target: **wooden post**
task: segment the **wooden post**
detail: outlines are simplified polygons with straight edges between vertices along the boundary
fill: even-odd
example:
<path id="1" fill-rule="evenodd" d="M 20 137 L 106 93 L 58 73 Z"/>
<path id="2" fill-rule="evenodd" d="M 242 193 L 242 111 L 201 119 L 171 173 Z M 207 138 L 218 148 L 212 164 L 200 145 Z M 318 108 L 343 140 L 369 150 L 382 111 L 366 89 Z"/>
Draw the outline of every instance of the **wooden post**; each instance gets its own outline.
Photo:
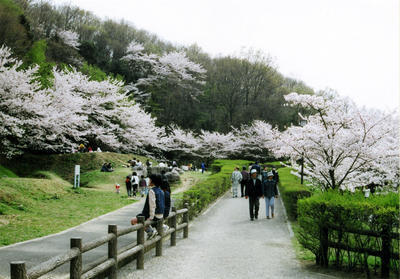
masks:
<path id="1" fill-rule="evenodd" d="M 320 228 L 320 265 L 326 267 L 328 267 L 329 260 L 328 257 L 328 247 L 329 249 L 328 242 L 328 228 L 325 227 L 325 226 Z"/>
<path id="2" fill-rule="evenodd" d="M 108 242 L 108 257 L 109 259 L 113 258 L 115 261 L 115 263 L 113 267 L 111 267 L 109 273 L 108 278 L 111 279 L 116 279 L 117 277 L 117 231 L 117 225 L 109 225 L 108 228 L 108 233 L 112 233 L 116 236 Z"/>
<path id="3" fill-rule="evenodd" d="M 70 241 L 70 247 L 73 248 L 78 248 L 80 252 L 78 256 L 70 260 L 70 278 L 73 279 L 78 279 L 81 277 L 82 269 L 82 252 L 81 254 L 82 248 L 82 239 L 80 238 L 71 238 Z"/>
<path id="4" fill-rule="evenodd" d="M 161 219 L 157 221 L 156 226 L 157 231 L 159 236 L 161 237 L 159 241 L 156 242 L 156 256 L 162 256 L 162 251 L 163 233 L 163 219 Z"/>
<path id="5" fill-rule="evenodd" d="M 388 278 L 390 273 L 390 259 L 391 241 L 390 230 L 388 225 L 387 225 L 383 227 L 382 234 L 382 246 L 381 267 L 381 277 L 384 278 Z"/>
<path id="6" fill-rule="evenodd" d="M 188 226 L 184 227 L 183 232 L 183 238 L 188 238 L 189 230 L 189 210 L 188 203 L 184 203 L 186 204 L 184 205 L 187 210 L 188 208 L 188 211 L 184 213 L 183 214 L 183 222 L 185 222 L 188 224 L 186 225 Z"/>
<path id="7" fill-rule="evenodd" d="M 172 207 L 172 212 L 175 213 L 175 215 L 169 219 L 170 225 L 170 227 L 175 229 L 175 231 L 171 233 L 170 240 L 171 247 L 172 246 L 176 246 L 176 234 L 177 222 L 177 218 L 176 213 L 177 211 L 176 207 Z"/>
<path id="8" fill-rule="evenodd" d="M 25 262 L 21 261 L 15 261 L 10 263 L 11 275 L 11 279 L 27 279 L 26 268 Z"/>
<path id="9" fill-rule="evenodd" d="M 143 216 L 139 216 L 138 219 L 138 223 L 144 224 L 143 225 L 143 227 L 138 230 L 137 233 L 137 245 L 144 245 L 145 243 L 145 227 L 144 229 L 145 217 Z M 136 261 L 137 267 L 137 269 L 144 269 L 144 246 L 143 249 L 138 252 Z"/>

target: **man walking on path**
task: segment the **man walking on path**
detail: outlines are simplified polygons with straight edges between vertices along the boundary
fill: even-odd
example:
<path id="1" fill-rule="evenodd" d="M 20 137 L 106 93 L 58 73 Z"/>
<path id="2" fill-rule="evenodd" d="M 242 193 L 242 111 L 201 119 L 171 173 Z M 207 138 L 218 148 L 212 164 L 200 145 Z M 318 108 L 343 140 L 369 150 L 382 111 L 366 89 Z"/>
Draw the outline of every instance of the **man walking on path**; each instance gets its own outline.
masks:
<path id="1" fill-rule="evenodd" d="M 266 210 L 266 217 L 267 219 L 274 218 L 274 199 L 279 197 L 278 196 L 277 182 L 273 179 L 274 175 L 272 171 L 271 171 L 267 173 L 268 178 L 264 181 L 262 185 L 263 195 L 265 200 Z M 271 206 L 271 216 L 269 213 L 269 209 Z"/>
<path id="2" fill-rule="evenodd" d="M 242 180 L 242 176 L 240 172 L 239 171 L 239 167 L 235 167 L 234 173 L 233 171 L 231 178 L 232 186 L 232 192 L 233 198 L 239 197 L 238 196 L 238 190 L 240 183 Z"/>
<path id="3" fill-rule="evenodd" d="M 250 217 L 251 221 L 254 221 L 254 218 L 258 220 L 259 203 L 259 199 L 262 195 L 262 187 L 261 182 L 257 177 L 257 170 L 253 168 L 250 173 L 251 177 L 248 181 L 246 185 L 245 196 L 246 199 L 249 199 L 249 207 Z"/>
<path id="4" fill-rule="evenodd" d="M 241 174 L 242 175 L 241 186 L 241 197 L 244 197 L 245 196 L 244 189 L 246 184 L 250 177 L 249 173 L 246 170 L 246 166 L 243 166 Z"/>
<path id="5" fill-rule="evenodd" d="M 261 182 L 262 178 L 261 173 L 261 168 L 257 161 L 252 165 L 251 170 L 255 169 L 257 172 L 257 177 Z"/>

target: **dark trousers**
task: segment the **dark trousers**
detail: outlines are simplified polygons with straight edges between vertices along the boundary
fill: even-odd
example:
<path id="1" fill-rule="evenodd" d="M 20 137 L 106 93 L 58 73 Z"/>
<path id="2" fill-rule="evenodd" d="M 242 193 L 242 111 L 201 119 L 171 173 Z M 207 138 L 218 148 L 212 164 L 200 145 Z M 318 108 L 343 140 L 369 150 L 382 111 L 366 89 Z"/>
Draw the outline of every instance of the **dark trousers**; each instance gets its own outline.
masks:
<path id="1" fill-rule="evenodd" d="M 245 195 L 245 184 L 241 184 L 241 197 L 244 197 Z"/>
<path id="2" fill-rule="evenodd" d="M 132 194 L 132 186 L 130 185 L 126 185 L 127 191 L 128 196 L 130 197 Z"/>
<path id="3" fill-rule="evenodd" d="M 253 197 L 249 196 L 249 206 L 250 218 L 252 219 L 255 218 L 253 217 L 258 218 L 259 204 L 259 197 Z"/>
<path id="4" fill-rule="evenodd" d="M 138 184 L 133 184 L 132 187 L 133 196 L 136 196 L 136 193 L 138 189 Z"/>

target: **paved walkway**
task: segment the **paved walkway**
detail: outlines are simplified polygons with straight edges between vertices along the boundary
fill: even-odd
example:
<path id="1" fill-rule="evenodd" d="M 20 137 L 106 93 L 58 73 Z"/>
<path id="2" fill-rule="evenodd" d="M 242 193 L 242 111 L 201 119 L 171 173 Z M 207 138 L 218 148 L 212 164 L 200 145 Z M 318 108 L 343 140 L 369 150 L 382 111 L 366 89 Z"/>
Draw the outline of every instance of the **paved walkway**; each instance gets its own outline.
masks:
<path id="1" fill-rule="evenodd" d="M 153 257 L 154 253 L 145 260 L 145 270 L 136 270 L 134 262 L 120 269 L 118 278 L 144 278 L 161 279 L 172 278 L 176 279 L 183 278 L 199 279 L 214 278 L 218 279 L 229 278 L 302 278 L 306 279 L 321 278 L 334 278 L 334 277 L 307 271 L 302 268 L 296 259 L 294 250 L 291 243 L 288 227 L 283 214 L 283 209 L 280 200 L 277 202 L 275 218 L 270 220 L 265 219 L 265 205 L 264 200 L 260 200 L 260 212 L 259 219 L 253 222 L 249 221 L 248 201 L 243 198 L 231 198 L 229 193 L 213 207 L 204 214 L 191 223 L 188 239 L 178 239 L 176 247 L 171 247 L 166 244 L 162 257 Z"/>
<path id="2" fill-rule="evenodd" d="M 140 212 L 143 208 L 144 198 L 140 201 L 132 204 L 115 211 L 89 221 L 76 227 L 57 234 L 0 248 L 0 278 L 9 278 L 10 272 L 9 263 L 12 261 L 26 261 L 27 269 L 47 260 L 52 257 L 66 252 L 70 247 L 70 238 L 75 237 L 81 237 L 84 243 L 97 239 L 107 234 L 108 224 L 116 224 L 120 227 L 125 227 L 130 226 L 130 219 Z M 107 245 L 102 246 L 84 254 L 83 259 L 84 264 L 89 262 L 93 262 L 100 257 L 107 255 Z M 133 241 L 137 241 L 133 234 L 129 234 L 125 236 L 118 238 L 118 243 L 120 247 L 125 246 Z M 54 272 L 50 278 L 56 278 L 61 277 L 69 272 L 69 264 L 65 264 Z"/>

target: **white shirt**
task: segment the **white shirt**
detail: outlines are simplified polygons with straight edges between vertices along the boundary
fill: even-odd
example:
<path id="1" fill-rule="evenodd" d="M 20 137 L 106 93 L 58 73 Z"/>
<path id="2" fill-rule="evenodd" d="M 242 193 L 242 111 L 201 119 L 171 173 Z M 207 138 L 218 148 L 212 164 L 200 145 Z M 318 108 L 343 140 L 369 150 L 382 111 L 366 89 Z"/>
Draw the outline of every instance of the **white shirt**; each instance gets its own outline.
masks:
<path id="1" fill-rule="evenodd" d="M 132 179 L 132 185 L 137 184 L 139 184 L 139 177 L 137 176 L 133 176 Z"/>

